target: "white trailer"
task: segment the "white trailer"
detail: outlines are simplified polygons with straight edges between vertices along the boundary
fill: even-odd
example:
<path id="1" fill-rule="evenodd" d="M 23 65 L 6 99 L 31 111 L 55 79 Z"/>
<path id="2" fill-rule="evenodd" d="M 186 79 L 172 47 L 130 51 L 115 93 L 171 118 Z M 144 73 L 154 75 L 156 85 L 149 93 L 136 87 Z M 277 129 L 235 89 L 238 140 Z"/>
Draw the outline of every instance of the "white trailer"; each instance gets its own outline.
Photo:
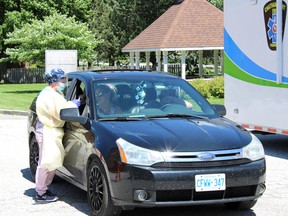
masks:
<path id="1" fill-rule="evenodd" d="M 56 68 L 60 68 L 67 73 L 74 71 L 77 71 L 78 60 L 77 55 L 77 50 L 45 50 L 45 73 L 48 73 L 51 69 Z"/>
<path id="2" fill-rule="evenodd" d="M 237 122 L 246 128 L 268 132 L 288 135 L 288 33 L 286 17 L 287 7 L 286 1 L 274 0 L 224 0 L 224 50 L 225 54 L 224 65 L 224 70 L 225 106 L 227 110 L 227 118 Z"/>

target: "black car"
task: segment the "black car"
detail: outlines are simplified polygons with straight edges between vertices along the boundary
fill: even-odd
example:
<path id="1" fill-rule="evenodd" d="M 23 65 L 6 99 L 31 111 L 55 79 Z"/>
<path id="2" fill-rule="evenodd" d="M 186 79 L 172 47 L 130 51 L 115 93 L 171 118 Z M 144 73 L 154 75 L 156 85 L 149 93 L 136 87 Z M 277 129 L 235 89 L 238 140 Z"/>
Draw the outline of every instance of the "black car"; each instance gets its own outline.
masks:
<path id="1" fill-rule="evenodd" d="M 138 207 L 180 206 L 187 205 L 224 203 L 228 208 L 237 209 L 251 209 L 265 190 L 265 180 L 266 168 L 264 150 L 260 141 L 252 134 L 239 125 L 225 118 L 225 107 L 220 105 L 210 105 L 197 90 L 186 81 L 176 76 L 166 73 L 131 70 L 114 70 L 108 71 L 74 72 L 68 74 L 66 98 L 70 100 L 81 97 L 81 107 L 61 110 L 61 118 L 67 122 L 64 127 L 65 133 L 63 143 L 65 150 L 64 166 L 57 170 L 57 175 L 77 186 L 87 191 L 89 204 L 94 215 L 119 215 L 122 210 Z M 28 131 L 29 135 L 30 159 L 31 174 L 35 176 L 38 154 L 38 147 L 35 137 L 35 126 L 37 119 L 34 100 L 31 106 Z M 105 110 L 102 102 L 107 102 L 106 107 L 109 111 Z M 110 107 L 107 105 L 110 100 Z"/>

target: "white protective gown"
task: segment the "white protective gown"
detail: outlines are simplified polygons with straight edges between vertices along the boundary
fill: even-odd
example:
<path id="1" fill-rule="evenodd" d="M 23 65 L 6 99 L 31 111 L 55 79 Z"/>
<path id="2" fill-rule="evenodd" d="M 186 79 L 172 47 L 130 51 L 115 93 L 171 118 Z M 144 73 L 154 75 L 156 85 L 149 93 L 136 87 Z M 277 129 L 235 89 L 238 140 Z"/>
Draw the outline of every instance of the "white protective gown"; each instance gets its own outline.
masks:
<path id="1" fill-rule="evenodd" d="M 41 164 L 37 165 L 42 168 L 47 168 L 50 172 L 62 166 L 63 161 L 64 157 L 64 148 L 62 144 L 62 140 L 64 133 L 63 129 L 64 121 L 60 119 L 60 110 L 64 108 L 68 108 L 77 107 L 74 103 L 70 101 L 66 101 L 64 97 L 57 92 L 53 90 L 50 86 L 48 86 L 42 90 L 37 99 L 36 104 L 36 111 L 40 121 L 44 125 L 43 130 L 43 136 L 42 157 Z"/>

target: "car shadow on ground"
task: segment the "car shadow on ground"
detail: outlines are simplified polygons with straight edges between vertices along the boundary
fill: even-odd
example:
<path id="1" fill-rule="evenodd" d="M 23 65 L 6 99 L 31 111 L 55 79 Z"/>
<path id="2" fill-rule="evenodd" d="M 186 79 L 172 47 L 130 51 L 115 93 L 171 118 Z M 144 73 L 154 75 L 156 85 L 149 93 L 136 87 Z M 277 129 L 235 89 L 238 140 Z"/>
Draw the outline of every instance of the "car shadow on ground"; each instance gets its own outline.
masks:
<path id="1" fill-rule="evenodd" d="M 164 207 L 150 208 L 137 208 L 133 210 L 125 211 L 120 215 L 123 216 L 135 216 L 133 215 L 142 216 L 152 215 L 163 216 L 193 216 L 197 215 L 208 216 L 214 215 L 212 216 L 224 216 L 222 215 L 229 216 L 256 216 L 256 214 L 252 211 L 254 210 L 242 210 L 244 211 L 231 210 L 227 209 L 224 205 L 220 204 L 218 205 L 198 205 L 182 207 L 170 207 L 162 208 Z"/>
<path id="2" fill-rule="evenodd" d="M 90 215 L 90 209 L 87 200 L 87 194 L 86 192 L 67 182 L 56 176 L 55 177 L 49 189 L 53 192 L 55 193 L 59 196 L 59 200 L 68 204 L 78 210 L 78 211 L 88 215 Z M 27 168 L 21 170 L 22 176 L 27 180 L 34 183 L 34 181 L 31 176 L 30 174 L 30 170 L 31 169 Z M 32 200 L 36 195 L 35 188 L 30 188 L 24 191 L 24 195 L 31 197 Z"/>
<path id="3" fill-rule="evenodd" d="M 284 135 L 263 133 L 256 133 L 255 135 L 257 136 L 262 143 L 264 147 L 265 153 L 265 155 L 267 155 L 284 159 L 288 159 L 288 135 Z"/>

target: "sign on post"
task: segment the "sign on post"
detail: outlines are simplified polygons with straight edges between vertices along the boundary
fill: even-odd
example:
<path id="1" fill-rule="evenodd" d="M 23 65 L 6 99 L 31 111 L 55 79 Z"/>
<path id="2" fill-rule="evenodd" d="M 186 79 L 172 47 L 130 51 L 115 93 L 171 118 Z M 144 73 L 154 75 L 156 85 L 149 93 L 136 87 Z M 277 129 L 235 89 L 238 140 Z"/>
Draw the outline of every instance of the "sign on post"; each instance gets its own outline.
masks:
<path id="1" fill-rule="evenodd" d="M 67 73 L 74 71 L 77 71 L 77 50 L 45 50 L 45 73 L 48 73 L 51 69 L 56 68 L 60 68 Z"/>

